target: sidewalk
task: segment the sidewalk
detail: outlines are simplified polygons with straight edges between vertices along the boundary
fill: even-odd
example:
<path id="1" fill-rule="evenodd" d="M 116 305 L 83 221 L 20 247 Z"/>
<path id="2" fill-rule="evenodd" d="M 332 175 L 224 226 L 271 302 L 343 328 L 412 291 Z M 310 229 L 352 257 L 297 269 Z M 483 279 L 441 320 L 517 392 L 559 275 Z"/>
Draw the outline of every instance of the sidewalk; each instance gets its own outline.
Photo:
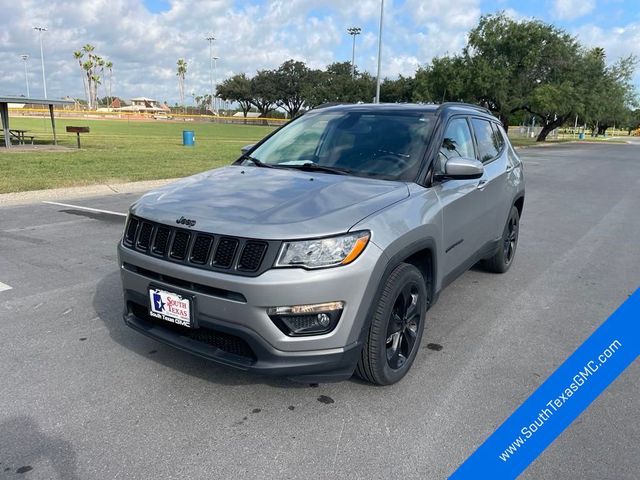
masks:
<path id="1" fill-rule="evenodd" d="M 122 193 L 141 193 L 156 188 L 179 179 L 164 179 L 156 180 L 110 184 L 103 184 L 84 186 L 29 191 L 0 194 L 0 207 L 5 206 L 10 206 L 34 203 L 47 200 L 66 200 L 98 196 L 114 195 Z"/>

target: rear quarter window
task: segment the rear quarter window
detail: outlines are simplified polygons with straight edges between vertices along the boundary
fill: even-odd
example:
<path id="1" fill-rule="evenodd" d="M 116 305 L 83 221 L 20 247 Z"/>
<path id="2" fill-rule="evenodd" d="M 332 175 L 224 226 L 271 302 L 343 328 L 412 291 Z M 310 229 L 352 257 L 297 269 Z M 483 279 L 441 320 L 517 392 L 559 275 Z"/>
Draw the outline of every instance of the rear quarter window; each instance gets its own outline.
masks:
<path id="1" fill-rule="evenodd" d="M 473 118 L 472 123 L 476 138 L 478 149 L 478 157 L 481 162 L 486 163 L 494 159 L 502 148 L 498 148 L 497 140 L 494 129 L 491 122 L 487 120 L 477 118 Z M 503 138 L 500 139 L 504 142 Z"/>
<path id="2" fill-rule="evenodd" d="M 499 152 L 504 148 L 506 141 L 504 137 L 503 131 L 501 127 L 497 124 L 496 123 L 492 123 L 493 131 L 494 143 L 497 148 Z"/>

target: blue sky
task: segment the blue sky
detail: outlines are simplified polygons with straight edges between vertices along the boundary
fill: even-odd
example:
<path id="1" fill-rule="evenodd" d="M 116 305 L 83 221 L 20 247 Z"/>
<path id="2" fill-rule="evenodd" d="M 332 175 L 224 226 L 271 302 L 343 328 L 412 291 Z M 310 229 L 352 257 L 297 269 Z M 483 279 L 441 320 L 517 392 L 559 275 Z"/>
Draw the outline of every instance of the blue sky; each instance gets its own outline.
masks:
<path id="1" fill-rule="evenodd" d="M 81 72 L 71 53 L 87 42 L 95 44 L 97 53 L 113 61 L 113 94 L 128 98 L 143 95 L 173 102 L 179 97 L 174 65 L 178 58 L 185 58 L 188 66 L 186 91 L 201 94 L 209 90 L 208 44 L 203 38 L 212 33 L 216 38 L 214 55 L 220 56 L 216 76 L 219 81 L 239 71 L 253 75 L 257 69 L 274 68 L 289 57 L 301 60 L 316 68 L 335 61 L 348 61 L 351 57 L 351 39 L 345 29 L 350 26 L 361 26 L 362 34 L 357 38 L 356 63 L 360 69 L 375 71 L 380 0 L 80 0 L 72 2 L 63 0 L 0 0 L 0 94 L 21 94 L 25 89 L 24 71 L 19 54 L 29 54 L 29 76 L 33 95 L 41 89 L 39 47 L 31 26 L 39 24 L 48 26 L 44 39 L 48 90 L 51 96 L 83 96 Z M 428 63 L 434 56 L 458 52 L 465 44 L 467 32 L 476 25 L 480 15 L 502 10 L 514 18 L 537 18 L 556 25 L 577 36 L 586 46 L 604 46 L 610 61 L 627 54 L 640 55 L 640 0 L 385 0 L 383 75 L 390 77 L 413 73 L 418 66 Z M 636 83 L 640 85 L 640 75 L 636 75 Z"/>

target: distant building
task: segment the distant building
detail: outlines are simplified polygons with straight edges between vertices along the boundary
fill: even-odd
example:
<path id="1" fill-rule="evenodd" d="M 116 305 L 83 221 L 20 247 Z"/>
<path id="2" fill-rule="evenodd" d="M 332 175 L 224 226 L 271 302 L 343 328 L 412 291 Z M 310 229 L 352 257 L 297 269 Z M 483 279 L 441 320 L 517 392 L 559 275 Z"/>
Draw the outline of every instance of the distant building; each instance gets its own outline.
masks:
<path id="1" fill-rule="evenodd" d="M 262 115 L 258 112 L 247 112 L 246 117 L 247 118 L 260 118 L 261 116 Z M 237 112 L 232 116 L 235 117 L 245 118 L 243 112 Z"/>
<path id="2" fill-rule="evenodd" d="M 115 111 L 135 112 L 146 113 L 153 113 L 164 112 L 169 108 L 164 105 L 160 105 L 156 100 L 149 98 L 143 97 L 131 98 L 131 105 L 123 107 L 118 108 L 114 108 Z"/>

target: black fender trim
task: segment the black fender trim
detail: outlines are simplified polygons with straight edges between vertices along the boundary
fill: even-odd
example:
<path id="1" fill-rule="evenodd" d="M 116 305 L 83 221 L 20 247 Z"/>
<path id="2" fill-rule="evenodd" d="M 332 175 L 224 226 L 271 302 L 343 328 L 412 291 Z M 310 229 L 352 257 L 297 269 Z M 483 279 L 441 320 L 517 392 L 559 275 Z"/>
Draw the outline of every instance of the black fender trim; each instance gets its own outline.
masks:
<path id="1" fill-rule="evenodd" d="M 385 283 L 394 269 L 408 258 L 420 251 L 426 249 L 430 250 L 432 254 L 431 275 L 431 285 L 430 292 L 431 300 L 429 304 L 428 309 L 435 304 L 439 295 L 439 290 L 436 285 L 437 273 L 438 272 L 436 242 L 430 237 L 425 239 L 415 242 L 403 248 L 390 258 L 378 283 L 375 294 L 371 303 L 367 309 L 367 313 L 358 338 L 358 343 L 365 345 L 371 322 Z"/>

